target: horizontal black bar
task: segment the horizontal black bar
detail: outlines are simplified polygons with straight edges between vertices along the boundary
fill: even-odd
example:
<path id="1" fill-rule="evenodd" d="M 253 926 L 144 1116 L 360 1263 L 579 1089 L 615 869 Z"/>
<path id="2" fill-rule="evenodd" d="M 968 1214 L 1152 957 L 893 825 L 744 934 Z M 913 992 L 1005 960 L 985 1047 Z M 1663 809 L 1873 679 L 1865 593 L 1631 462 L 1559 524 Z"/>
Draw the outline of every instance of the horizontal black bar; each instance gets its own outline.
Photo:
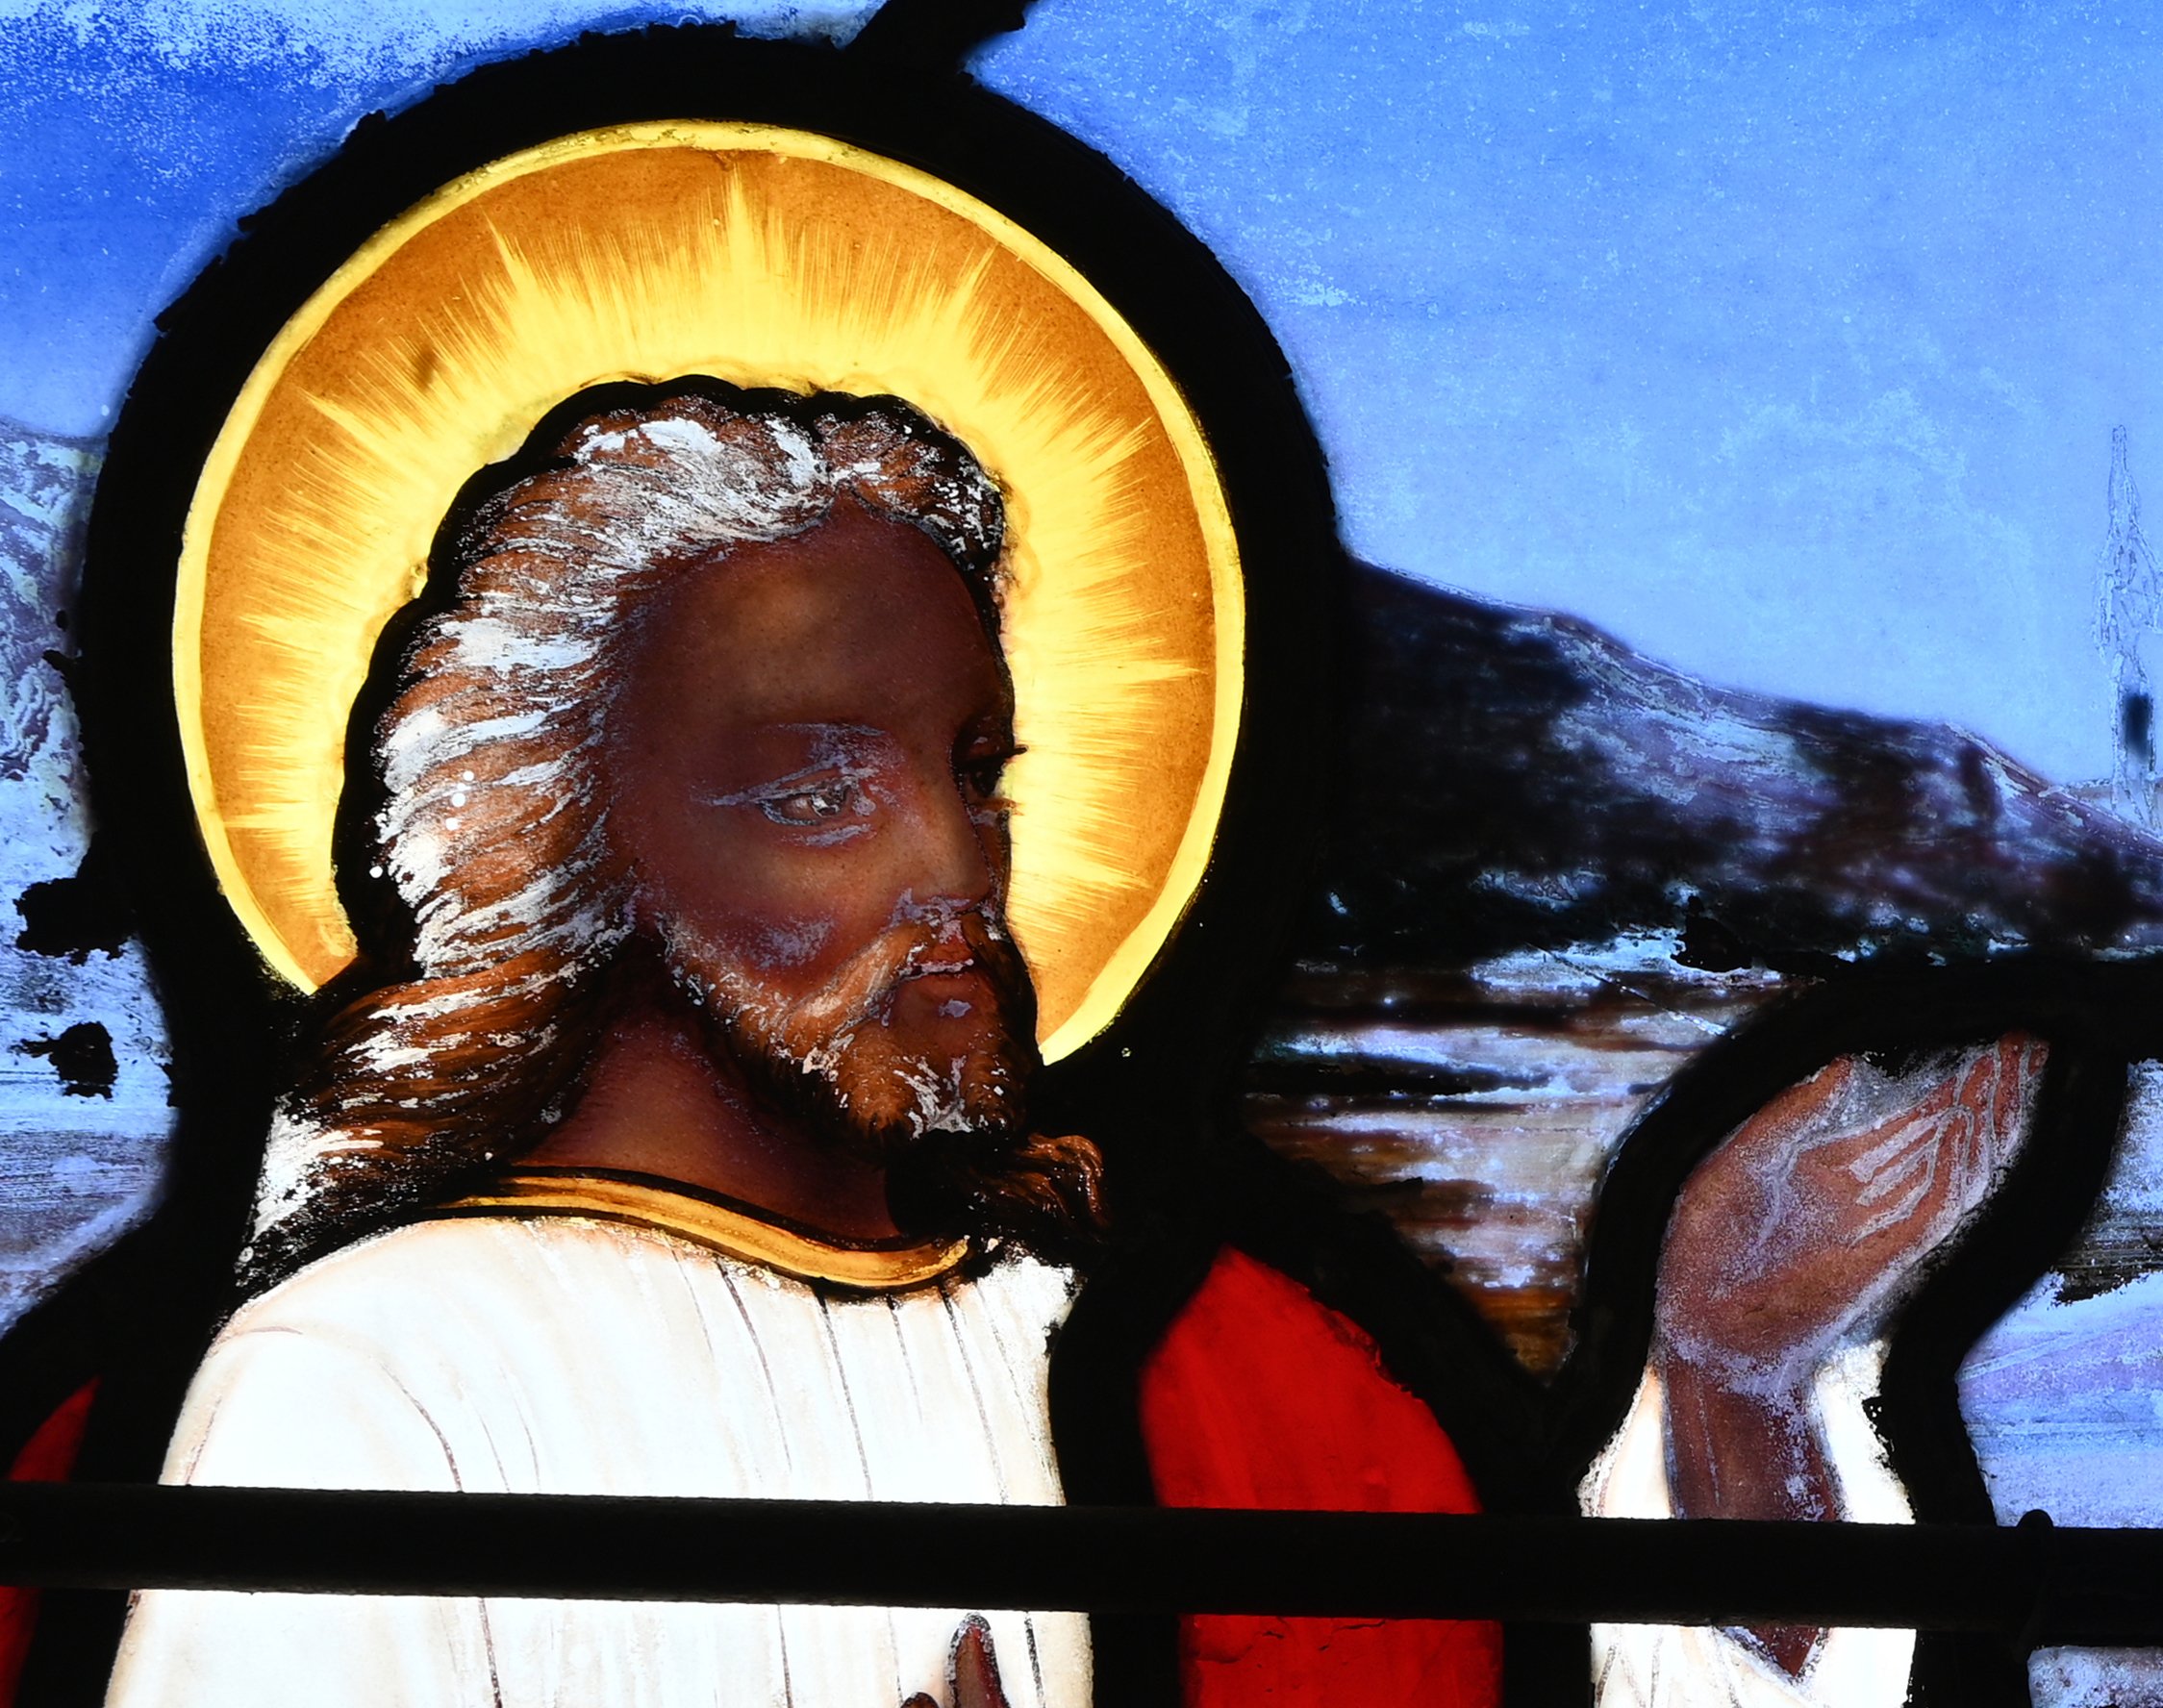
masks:
<path id="1" fill-rule="evenodd" d="M 1704 1623 L 1775 1621 L 1993 1631 L 2035 1643 L 2163 1644 L 2163 1530 L 1685 1521 L 1091 1507 L 1059 1508 L 0 1483 L 0 1583 L 103 1588 L 189 1588 L 625 1599 L 807 1602 L 1006 1608 Z"/>

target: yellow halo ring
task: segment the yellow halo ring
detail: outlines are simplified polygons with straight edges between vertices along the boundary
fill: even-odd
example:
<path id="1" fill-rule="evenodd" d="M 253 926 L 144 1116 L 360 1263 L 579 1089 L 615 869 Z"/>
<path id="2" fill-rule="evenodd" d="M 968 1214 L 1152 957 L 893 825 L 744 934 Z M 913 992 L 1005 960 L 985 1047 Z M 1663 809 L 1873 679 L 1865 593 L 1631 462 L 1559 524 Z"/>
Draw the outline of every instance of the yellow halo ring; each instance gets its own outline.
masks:
<path id="1" fill-rule="evenodd" d="M 1068 1055 L 1114 1018 L 1192 902 L 1209 861 L 1242 716 L 1244 599 L 1236 534 L 1207 440 L 1176 385 L 1136 333 L 1071 265 L 1002 214 L 932 175 L 817 134 L 771 126 L 682 120 L 582 132 L 509 157 L 449 185 L 375 234 L 287 323 L 249 377 L 205 464 L 184 532 L 173 629 L 177 712 L 198 825 L 226 897 L 272 969 L 304 990 L 334 977 L 355 951 L 333 880 L 332 830 L 344 773 L 344 727 L 384 624 L 421 589 L 434 532 L 466 478 L 516 450 L 549 409 L 596 383 L 708 375 L 742 385 L 902 395 L 969 443 L 1008 494 L 1011 571 L 1003 626 L 1019 701 L 1012 924 L 1037 977 L 1044 1058 Z"/>

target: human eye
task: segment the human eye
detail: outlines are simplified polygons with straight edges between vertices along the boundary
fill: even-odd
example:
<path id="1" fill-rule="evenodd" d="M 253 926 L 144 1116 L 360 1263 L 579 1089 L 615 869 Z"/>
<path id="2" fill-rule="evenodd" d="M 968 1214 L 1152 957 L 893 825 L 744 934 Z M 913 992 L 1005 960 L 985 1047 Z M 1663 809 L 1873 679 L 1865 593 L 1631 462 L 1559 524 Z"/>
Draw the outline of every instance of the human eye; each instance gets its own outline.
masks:
<path id="1" fill-rule="evenodd" d="M 998 793 L 1005 768 L 1023 749 L 1010 741 L 966 752 L 957 763 L 957 776 L 965 794 L 973 806 L 985 812 L 1004 815 L 1013 811 L 1013 802 Z"/>
<path id="2" fill-rule="evenodd" d="M 799 782 L 780 791 L 760 794 L 753 802 L 766 818 L 778 825 L 799 828 L 817 828 L 840 818 L 857 804 L 860 791 L 853 778 L 833 777 L 811 782 Z"/>

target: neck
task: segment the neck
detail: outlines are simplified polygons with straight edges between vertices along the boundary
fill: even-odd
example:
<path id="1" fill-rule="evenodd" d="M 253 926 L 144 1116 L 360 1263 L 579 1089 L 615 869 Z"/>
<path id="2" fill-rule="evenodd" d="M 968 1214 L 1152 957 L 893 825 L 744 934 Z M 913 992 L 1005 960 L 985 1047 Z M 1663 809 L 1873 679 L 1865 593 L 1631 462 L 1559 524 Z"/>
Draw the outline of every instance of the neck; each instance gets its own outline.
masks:
<path id="1" fill-rule="evenodd" d="M 717 1193 L 835 1237 L 854 1240 L 891 1238 L 897 1232 L 887 1206 L 885 1169 L 779 1118 L 753 1098 L 733 1065 L 715 1060 L 696 1015 L 681 1004 L 653 1001 L 639 1006 L 614 1022 L 586 1075 L 585 1089 L 571 1116 L 525 1159 L 545 1166 L 620 1169 L 644 1173 Z"/>

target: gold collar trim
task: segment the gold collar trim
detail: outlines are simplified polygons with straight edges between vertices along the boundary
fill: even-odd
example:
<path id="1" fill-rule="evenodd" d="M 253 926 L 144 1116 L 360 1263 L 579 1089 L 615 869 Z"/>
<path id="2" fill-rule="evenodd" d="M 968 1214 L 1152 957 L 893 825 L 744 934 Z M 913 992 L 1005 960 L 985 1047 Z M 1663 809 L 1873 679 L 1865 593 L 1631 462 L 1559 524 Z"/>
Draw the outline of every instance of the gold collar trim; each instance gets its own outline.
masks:
<path id="1" fill-rule="evenodd" d="M 893 1291 L 924 1285 L 952 1271 L 969 1252 L 969 1243 L 835 1242 L 770 1219 L 728 1199 L 657 1178 L 616 1171 L 566 1169 L 528 1169 L 506 1173 L 483 1190 L 448 1203 L 440 1214 L 454 1216 L 578 1216 L 653 1229 L 798 1279 L 869 1291 Z"/>

